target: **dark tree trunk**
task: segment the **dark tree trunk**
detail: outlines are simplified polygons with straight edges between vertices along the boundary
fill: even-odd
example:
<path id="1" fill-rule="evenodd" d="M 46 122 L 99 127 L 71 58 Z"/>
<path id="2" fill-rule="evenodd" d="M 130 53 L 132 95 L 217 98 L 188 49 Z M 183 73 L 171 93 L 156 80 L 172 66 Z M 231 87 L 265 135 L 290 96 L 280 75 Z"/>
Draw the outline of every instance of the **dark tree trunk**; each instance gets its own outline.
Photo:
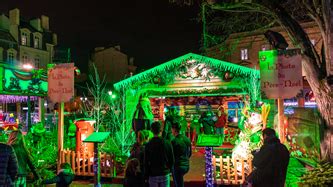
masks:
<path id="1" fill-rule="evenodd" d="M 333 104 L 333 100 L 332 87 L 328 84 L 327 79 L 327 72 L 330 72 L 326 68 L 326 64 L 322 62 L 322 59 L 330 59 L 330 53 L 333 49 L 326 50 L 325 57 L 321 59 L 313 46 L 310 41 L 308 36 L 298 22 L 291 17 L 281 6 L 277 4 L 272 1 L 263 1 L 264 5 L 273 12 L 282 25 L 286 30 L 292 38 L 295 43 L 301 48 L 303 55 L 303 61 L 304 59 L 303 67 L 304 67 L 307 79 L 311 88 L 314 93 L 318 107 L 322 117 L 326 123 L 326 128 L 322 142 L 321 146 L 321 150 L 323 158 L 329 159 L 333 159 L 333 150 L 331 147 L 333 143 L 331 139 L 333 132 L 333 122 L 331 117 Z M 326 37 L 331 41 L 331 36 L 332 37 L 330 33 L 326 33 Z M 331 63 L 330 61 L 326 63 Z"/>

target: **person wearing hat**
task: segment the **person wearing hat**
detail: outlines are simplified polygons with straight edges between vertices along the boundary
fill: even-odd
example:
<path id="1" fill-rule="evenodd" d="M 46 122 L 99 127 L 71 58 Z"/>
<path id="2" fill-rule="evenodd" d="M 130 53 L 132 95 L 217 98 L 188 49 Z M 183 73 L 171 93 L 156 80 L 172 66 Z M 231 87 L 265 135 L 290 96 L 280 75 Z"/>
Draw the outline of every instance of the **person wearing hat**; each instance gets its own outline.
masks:
<path id="1" fill-rule="evenodd" d="M 133 119 L 133 131 L 134 129 L 136 136 L 137 134 L 137 132 L 141 130 L 150 130 L 150 124 L 152 121 L 154 117 L 148 96 L 146 94 L 142 94 L 144 95 L 140 96 L 139 102 L 136 108 Z"/>

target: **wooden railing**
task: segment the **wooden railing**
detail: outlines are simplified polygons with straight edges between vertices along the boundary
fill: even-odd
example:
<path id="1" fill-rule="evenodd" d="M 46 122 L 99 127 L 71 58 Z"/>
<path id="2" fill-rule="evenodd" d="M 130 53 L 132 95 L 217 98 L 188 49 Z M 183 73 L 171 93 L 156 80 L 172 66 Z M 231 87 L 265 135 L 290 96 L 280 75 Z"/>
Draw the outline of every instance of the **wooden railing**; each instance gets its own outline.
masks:
<path id="1" fill-rule="evenodd" d="M 213 160 L 214 180 L 216 184 L 243 184 L 247 175 L 252 172 L 252 161 L 250 160 L 237 159 L 233 159 L 228 156 L 225 159 L 221 156 L 217 157 L 213 156 Z"/>
<path id="2" fill-rule="evenodd" d="M 67 162 L 71 164 L 73 170 L 77 176 L 94 176 L 93 167 L 93 153 L 89 153 L 83 154 L 82 153 L 69 150 L 62 150 L 60 153 L 60 163 L 62 163 Z M 109 154 L 104 153 L 100 153 L 101 172 L 101 176 L 104 177 L 115 177 L 116 174 L 113 156 Z"/>

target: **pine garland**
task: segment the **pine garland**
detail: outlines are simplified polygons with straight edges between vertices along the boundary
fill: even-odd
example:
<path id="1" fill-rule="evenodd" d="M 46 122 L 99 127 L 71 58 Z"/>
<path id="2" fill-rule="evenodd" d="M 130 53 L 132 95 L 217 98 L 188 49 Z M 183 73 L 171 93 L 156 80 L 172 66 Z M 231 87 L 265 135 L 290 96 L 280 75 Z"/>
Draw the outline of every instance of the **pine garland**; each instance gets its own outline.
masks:
<path id="1" fill-rule="evenodd" d="M 140 73 L 129 78 L 114 84 L 115 90 L 119 90 L 122 88 L 131 88 L 129 87 L 136 89 L 132 86 L 137 86 L 150 80 L 155 76 L 167 73 L 173 72 L 176 68 L 189 61 L 194 60 L 206 64 L 212 68 L 214 68 L 222 72 L 231 72 L 239 77 L 243 77 L 244 80 L 246 80 L 246 77 L 254 77 L 259 78 L 259 71 L 227 62 L 199 55 L 193 53 L 189 53 L 185 55 L 172 60 L 141 73 Z"/>

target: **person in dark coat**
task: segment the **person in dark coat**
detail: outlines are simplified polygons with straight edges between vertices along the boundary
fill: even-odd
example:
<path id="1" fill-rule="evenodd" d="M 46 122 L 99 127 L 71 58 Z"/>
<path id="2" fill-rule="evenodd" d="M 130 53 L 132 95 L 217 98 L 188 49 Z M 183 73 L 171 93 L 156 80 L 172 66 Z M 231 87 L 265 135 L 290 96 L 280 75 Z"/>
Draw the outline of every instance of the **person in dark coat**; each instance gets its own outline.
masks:
<path id="1" fill-rule="evenodd" d="M 43 184 L 51 184 L 56 183 L 56 187 L 69 187 L 72 182 L 74 179 L 74 174 L 69 163 L 63 163 L 60 165 L 60 169 L 58 172 L 57 176 L 53 177 L 54 178 L 48 179 L 43 181 Z"/>
<path id="2" fill-rule="evenodd" d="M 199 121 L 201 124 L 203 128 L 204 134 L 214 134 L 214 128 L 215 122 L 213 113 L 209 111 L 207 111 L 203 113 Z"/>
<path id="3" fill-rule="evenodd" d="M 0 143 L 0 186 L 10 187 L 13 186 L 15 180 L 18 173 L 18 163 L 16 155 L 14 149 L 9 145 L 5 145 L 7 144 Z"/>
<path id="4" fill-rule="evenodd" d="M 170 107 L 170 111 L 169 111 L 164 123 L 164 129 L 163 127 L 162 137 L 166 140 L 171 141 L 173 139 L 172 130 L 171 131 L 172 127 L 172 123 L 174 123 L 174 121 L 179 121 L 180 119 L 180 115 L 179 117 L 177 109 L 172 107 L 171 109 Z"/>
<path id="5" fill-rule="evenodd" d="M 290 155 L 285 145 L 281 144 L 279 139 L 277 138 L 274 130 L 266 127 L 263 131 L 264 144 L 257 153 L 254 153 L 253 166 L 255 167 L 253 171 L 249 176 L 247 181 L 256 187 L 283 187 L 285 183 L 286 176 Z"/>
<path id="6" fill-rule="evenodd" d="M 31 155 L 26 146 L 24 137 L 21 131 L 19 130 L 17 131 L 12 131 L 9 136 L 8 140 L 8 144 L 12 146 L 14 148 L 18 161 L 19 168 L 18 169 L 18 176 L 16 180 L 15 181 L 15 186 L 26 186 L 26 178 L 29 173 L 28 168 L 28 166 L 31 172 L 32 172 L 34 176 L 34 180 L 38 181 L 41 178 L 37 172 L 35 165 L 33 163 L 33 159 Z"/>
<path id="7" fill-rule="evenodd" d="M 140 170 L 140 163 L 138 159 L 134 158 L 128 160 L 126 165 L 124 183 L 124 187 L 144 187 L 144 179 L 141 171 Z"/>
<path id="8" fill-rule="evenodd" d="M 176 187 L 184 187 L 184 180 L 183 178 L 185 174 L 189 171 L 190 164 L 189 159 L 192 155 L 191 142 L 186 136 L 180 133 L 181 128 L 181 124 L 178 122 L 176 122 L 172 124 L 172 132 L 175 138 L 171 142 L 172 144 L 175 160 L 174 168 L 172 173 L 173 175 L 173 179 L 175 186 Z"/>
<path id="9" fill-rule="evenodd" d="M 161 125 L 158 121 L 153 123 L 151 127 L 154 137 L 149 141 L 145 147 L 144 161 L 145 167 L 145 173 L 146 177 L 149 177 L 149 187 L 170 187 L 170 174 L 172 169 L 174 165 L 174 156 L 172 146 L 170 142 L 160 137 L 161 129 Z"/>
<path id="10" fill-rule="evenodd" d="M 139 160 L 140 164 L 140 169 L 142 174 L 144 174 L 144 155 L 145 147 L 148 142 L 149 138 L 149 131 L 147 130 L 142 130 L 138 132 L 137 140 L 136 144 L 135 142 L 132 148 L 131 147 L 130 155 L 129 159 L 131 159 L 135 158 Z"/>

